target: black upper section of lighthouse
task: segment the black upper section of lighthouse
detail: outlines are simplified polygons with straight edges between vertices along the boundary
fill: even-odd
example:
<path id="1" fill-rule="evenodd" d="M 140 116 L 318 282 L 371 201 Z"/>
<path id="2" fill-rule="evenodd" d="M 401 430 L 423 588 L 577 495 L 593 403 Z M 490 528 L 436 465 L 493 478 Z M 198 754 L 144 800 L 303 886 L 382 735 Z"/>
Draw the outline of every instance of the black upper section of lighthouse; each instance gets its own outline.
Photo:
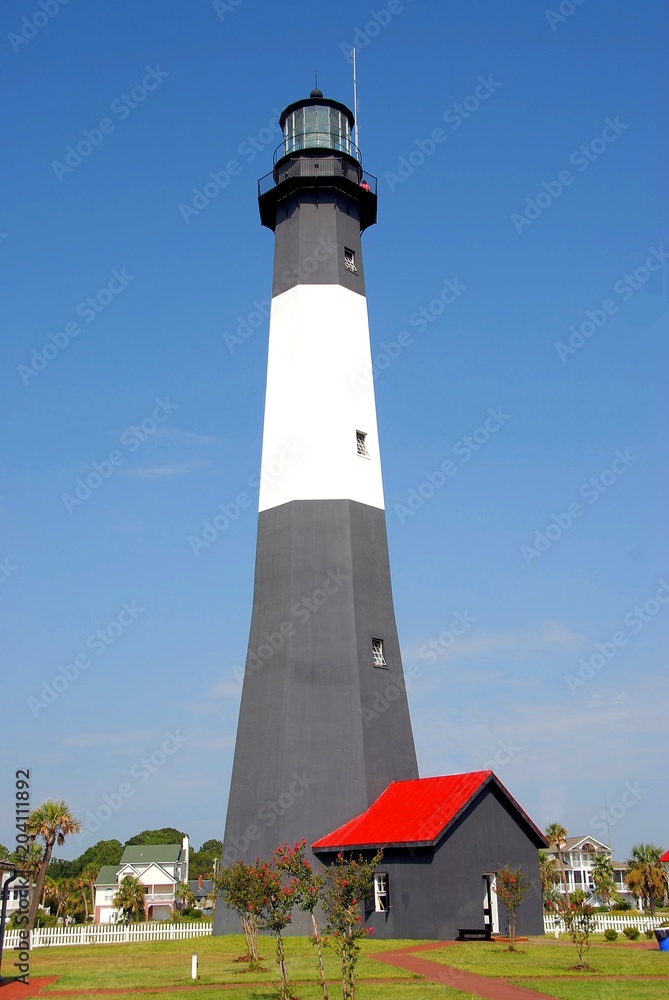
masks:
<path id="1" fill-rule="evenodd" d="M 339 102 L 325 98 L 319 90 L 313 89 L 309 98 L 289 104 L 279 117 L 284 139 L 274 152 L 274 169 L 258 181 L 258 195 L 261 224 L 276 232 L 277 216 L 280 206 L 297 194 L 312 192 L 317 200 L 319 194 L 341 194 L 356 208 L 360 233 L 376 222 L 377 212 L 376 178 L 363 171 L 360 152 L 351 139 L 354 117 L 349 108 Z"/>

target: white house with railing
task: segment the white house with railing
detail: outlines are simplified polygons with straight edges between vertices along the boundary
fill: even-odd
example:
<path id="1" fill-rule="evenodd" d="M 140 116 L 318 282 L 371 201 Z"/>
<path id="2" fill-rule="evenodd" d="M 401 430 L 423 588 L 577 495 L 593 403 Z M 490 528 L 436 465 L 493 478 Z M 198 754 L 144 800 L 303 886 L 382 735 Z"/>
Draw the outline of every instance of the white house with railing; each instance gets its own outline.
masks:
<path id="1" fill-rule="evenodd" d="M 188 881 L 189 848 L 188 836 L 184 836 L 182 845 L 136 845 L 126 847 L 119 865 L 102 867 L 95 882 L 94 918 L 96 923 L 115 923 L 120 913 L 113 905 L 113 899 L 123 879 L 128 876 L 137 878 L 145 888 L 145 920 L 159 920 L 168 919 L 172 916 L 177 905 L 177 885 Z"/>
<path id="2" fill-rule="evenodd" d="M 614 861 L 611 847 L 591 837 L 567 837 L 564 845 L 559 853 L 551 847 L 548 853 L 559 861 L 561 859 L 569 892 L 580 889 L 590 893 L 590 902 L 595 905 L 602 903 L 596 896 L 593 878 L 593 864 L 595 856 L 603 854 L 611 860 L 613 866 L 616 892 L 620 899 L 636 907 L 637 901 L 625 882 L 626 863 Z M 557 891 L 564 893 L 564 884 L 556 885 Z"/>

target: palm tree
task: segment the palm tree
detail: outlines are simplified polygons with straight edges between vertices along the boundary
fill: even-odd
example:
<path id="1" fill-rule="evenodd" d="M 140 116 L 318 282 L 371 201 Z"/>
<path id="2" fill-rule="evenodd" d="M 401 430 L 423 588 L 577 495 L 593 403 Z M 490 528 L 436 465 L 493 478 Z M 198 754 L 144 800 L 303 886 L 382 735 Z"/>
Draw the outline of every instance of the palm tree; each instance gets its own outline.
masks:
<path id="1" fill-rule="evenodd" d="M 88 922 L 89 916 L 89 901 L 92 913 L 94 911 L 95 901 L 95 882 L 99 873 L 99 866 L 93 866 L 89 865 L 82 871 L 78 877 L 79 885 L 84 901 L 85 917 Z M 87 889 L 91 894 L 87 897 Z"/>
<path id="2" fill-rule="evenodd" d="M 550 847 L 557 853 L 557 858 L 560 869 L 562 881 L 564 887 L 565 901 L 569 901 L 569 893 L 566 872 L 562 856 L 562 850 L 566 845 L 568 833 L 567 829 L 559 823 L 552 823 L 545 829 L 545 835 Z"/>
<path id="3" fill-rule="evenodd" d="M 667 890 L 667 875 L 663 865 L 659 860 L 662 853 L 662 848 L 649 844 L 640 843 L 633 846 L 631 850 L 631 857 L 627 864 L 626 882 L 632 892 L 650 905 L 651 916 L 655 916 L 655 908 L 657 899 L 662 900 Z"/>
<path id="4" fill-rule="evenodd" d="M 125 876 L 112 900 L 112 905 L 117 909 L 121 910 L 126 921 L 139 921 L 144 919 L 145 911 L 145 887 L 135 876 Z"/>
<path id="5" fill-rule="evenodd" d="M 195 895 L 188 883 L 178 882 L 175 888 L 175 897 L 177 901 L 181 902 L 182 908 L 188 907 L 193 905 L 195 901 Z"/>
<path id="6" fill-rule="evenodd" d="M 549 909 L 551 904 L 556 902 L 556 895 L 555 887 L 561 880 L 561 875 L 558 864 L 557 859 L 546 850 L 541 849 L 539 852 L 539 860 L 540 880 L 542 891 L 542 897 L 545 909 Z"/>
<path id="7" fill-rule="evenodd" d="M 35 880 L 39 871 L 43 856 L 43 848 L 32 841 L 22 845 L 22 849 L 16 851 L 10 856 L 10 860 L 17 864 L 27 876 L 29 881 L 29 898 L 31 906 L 33 898 L 36 894 L 35 889 Z M 38 900 L 41 898 L 37 896 Z"/>
<path id="8" fill-rule="evenodd" d="M 609 906 L 612 900 L 617 898 L 614 868 L 610 857 L 604 853 L 596 853 L 593 859 L 592 866 L 592 877 L 596 893 L 602 901 L 604 905 Z"/>
<path id="9" fill-rule="evenodd" d="M 46 910 L 52 901 L 56 901 L 58 892 L 58 884 L 54 879 L 47 875 L 44 881 L 42 895 L 40 902 L 41 907 Z"/>
<path id="10" fill-rule="evenodd" d="M 33 841 L 39 836 L 44 842 L 44 851 L 37 875 L 35 890 L 30 904 L 28 930 L 33 928 L 48 866 L 55 845 L 62 846 L 67 836 L 81 831 L 81 823 L 73 817 L 67 804 L 63 801 L 48 800 L 31 812 L 27 822 L 27 831 Z"/>

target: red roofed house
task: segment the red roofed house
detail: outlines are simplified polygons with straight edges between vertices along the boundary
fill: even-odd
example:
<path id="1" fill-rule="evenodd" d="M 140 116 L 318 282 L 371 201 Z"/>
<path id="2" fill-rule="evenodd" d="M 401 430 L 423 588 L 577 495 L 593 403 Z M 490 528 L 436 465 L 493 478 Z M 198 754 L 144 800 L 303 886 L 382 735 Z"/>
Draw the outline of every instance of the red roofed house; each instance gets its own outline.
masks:
<path id="1" fill-rule="evenodd" d="M 668 877 L 669 877 L 669 849 L 663 854 L 662 854 L 659 860 L 663 863 Z"/>
<path id="2" fill-rule="evenodd" d="M 366 811 L 312 844 L 313 851 L 325 865 L 339 852 L 358 852 L 369 858 L 381 847 L 385 855 L 375 878 L 374 898 L 365 905 L 365 921 L 380 938 L 416 938 L 453 939 L 461 929 L 482 929 L 489 925 L 493 934 L 506 932 L 506 909 L 494 892 L 495 872 L 504 865 L 520 866 L 534 885 L 518 912 L 517 934 L 543 934 L 543 915 L 537 849 L 547 847 L 546 839 L 491 770 L 462 774 L 392 782 Z"/>

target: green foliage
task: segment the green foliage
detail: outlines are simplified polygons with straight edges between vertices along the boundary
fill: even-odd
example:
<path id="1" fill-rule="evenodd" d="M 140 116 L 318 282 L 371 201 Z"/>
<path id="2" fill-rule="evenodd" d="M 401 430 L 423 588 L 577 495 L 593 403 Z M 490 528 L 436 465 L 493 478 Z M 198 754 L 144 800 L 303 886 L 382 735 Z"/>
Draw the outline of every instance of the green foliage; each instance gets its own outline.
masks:
<path id="1" fill-rule="evenodd" d="M 325 943 L 334 946 L 341 956 L 342 986 L 343 1000 L 355 1000 L 355 970 L 360 949 L 358 940 L 373 930 L 362 927 L 361 904 L 372 896 L 374 887 L 374 869 L 382 860 L 384 854 L 380 851 L 372 858 L 366 861 L 361 854 L 357 860 L 338 854 L 335 860 L 325 870 L 325 886 L 322 898 L 322 904 L 327 919 L 326 934 L 330 935 Z"/>
<path id="2" fill-rule="evenodd" d="M 121 911 L 124 919 L 129 922 L 137 922 L 145 920 L 145 887 L 135 876 L 125 876 L 121 882 L 112 900 L 112 905 Z"/>
<path id="3" fill-rule="evenodd" d="M 628 940 L 633 941 L 637 940 L 639 938 L 640 934 L 639 928 L 635 926 L 628 926 L 623 929 L 623 933 Z"/>
<path id="4" fill-rule="evenodd" d="M 610 858 L 605 853 L 597 853 L 594 857 L 592 867 L 592 877 L 596 893 L 604 904 L 608 904 L 617 899 L 616 885 L 613 864 Z"/>
<path id="5" fill-rule="evenodd" d="M 546 850 L 540 848 L 539 853 L 539 866 L 543 905 L 546 910 L 552 909 L 556 904 L 560 896 L 557 887 L 562 880 L 562 876 L 558 860 Z"/>
<path id="6" fill-rule="evenodd" d="M 611 942 L 617 940 L 618 936 L 618 932 L 612 928 L 606 928 L 604 932 L 604 941 Z"/>
<path id="7" fill-rule="evenodd" d="M 325 884 L 325 877 L 323 873 L 314 871 L 309 861 L 305 856 L 306 840 L 302 839 L 291 848 L 286 842 L 273 852 L 273 860 L 279 871 L 290 877 L 297 889 L 295 899 L 299 909 L 310 914 L 314 933 L 310 939 L 317 949 L 321 989 L 324 1000 L 328 1000 L 328 996 L 321 939 L 315 913 L 320 900 L 320 896 Z"/>
<path id="8" fill-rule="evenodd" d="M 595 931 L 596 917 L 594 908 L 587 903 L 588 895 L 582 890 L 575 890 L 569 899 L 561 900 L 557 907 L 572 941 L 576 947 L 579 960 L 579 968 L 585 970 L 589 968 L 587 961 L 590 945 L 590 936 Z"/>
<path id="9" fill-rule="evenodd" d="M 5 860 L 9 859 L 10 852 L 4 845 L 0 843 L 0 859 Z"/>
<path id="10" fill-rule="evenodd" d="M 515 950 L 516 913 L 532 886 L 531 880 L 527 878 L 520 867 L 515 868 L 505 865 L 497 872 L 495 884 L 495 891 L 498 898 L 506 905 L 508 913 L 509 945 L 509 950 Z"/>
<path id="11" fill-rule="evenodd" d="M 226 868 L 222 868 L 215 873 L 213 880 L 226 905 L 237 911 L 244 932 L 247 949 L 247 958 L 251 968 L 257 968 L 259 964 L 258 949 L 258 935 L 263 896 L 260 874 L 256 865 L 248 865 L 240 860 Z"/>
<path id="12" fill-rule="evenodd" d="M 201 875 L 204 878 L 211 878 L 215 869 L 216 865 L 220 863 L 223 849 L 223 844 L 221 840 L 212 839 L 203 843 L 199 850 L 191 852 L 189 863 L 189 872 L 191 878 L 196 878 Z"/>
<path id="13" fill-rule="evenodd" d="M 651 915 L 655 915 L 656 902 L 663 900 L 668 888 L 667 874 L 663 864 L 659 860 L 662 853 L 662 848 L 655 845 L 639 843 L 633 846 L 631 850 L 631 856 L 628 862 L 625 879 L 630 889 L 636 896 L 640 896 L 650 907 Z"/>
<path id="14" fill-rule="evenodd" d="M 126 841 L 125 846 L 146 845 L 156 845 L 181 844 L 184 834 L 174 828 L 162 828 L 153 830 L 145 830 Z"/>
<path id="15" fill-rule="evenodd" d="M 653 938 L 654 934 L 654 930 L 651 928 L 647 928 L 644 932 L 645 935 L 647 939 L 651 940 Z"/>

